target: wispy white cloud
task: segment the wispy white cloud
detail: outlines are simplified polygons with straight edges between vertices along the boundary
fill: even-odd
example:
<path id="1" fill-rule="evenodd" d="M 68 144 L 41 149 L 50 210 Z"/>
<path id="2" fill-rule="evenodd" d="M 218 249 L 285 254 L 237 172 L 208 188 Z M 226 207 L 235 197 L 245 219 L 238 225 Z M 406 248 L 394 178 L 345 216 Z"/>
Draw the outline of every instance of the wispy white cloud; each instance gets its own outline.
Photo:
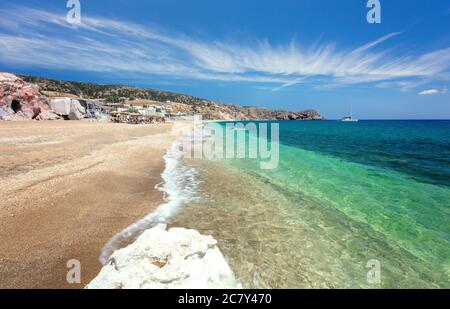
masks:
<path id="1" fill-rule="evenodd" d="M 440 90 L 438 89 L 430 89 L 424 90 L 418 93 L 420 95 L 428 95 L 439 94 L 443 94 L 447 93 L 448 89 L 446 88 L 444 88 Z"/>
<path id="2" fill-rule="evenodd" d="M 66 22 L 64 13 L 58 13 L 20 7 L 15 9 L 0 9 L 0 62 L 9 65 L 118 73 L 119 72 L 144 76 L 157 75 L 162 77 L 274 84 L 272 90 L 277 91 L 300 83 L 304 84 L 351 85 L 365 83 L 376 83 L 380 88 L 411 83 L 419 84 L 424 81 L 431 81 L 437 79 L 446 80 L 450 79 L 450 47 L 418 55 L 410 55 L 394 56 L 386 50 L 380 50 L 381 44 L 399 35 L 399 32 L 391 33 L 353 49 L 342 49 L 333 44 L 314 45 L 308 48 L 294 41 L 284 45 L 274 45 L 266 40 L 257 40 L 251 43 L 201 40 L 178 33 L 170 33 L 156 27 L 147 27 L 133 23 L 110 19 L 83 16 L 81 25 L 74 27 Z"/>
<path id="3" fill-rule="evenodd" d="M 435 89 L 427 89 L 429 90 L 424 90 L 418 93 L 420 95 L 430 95 L 439 93 L 439 90 Z"/>

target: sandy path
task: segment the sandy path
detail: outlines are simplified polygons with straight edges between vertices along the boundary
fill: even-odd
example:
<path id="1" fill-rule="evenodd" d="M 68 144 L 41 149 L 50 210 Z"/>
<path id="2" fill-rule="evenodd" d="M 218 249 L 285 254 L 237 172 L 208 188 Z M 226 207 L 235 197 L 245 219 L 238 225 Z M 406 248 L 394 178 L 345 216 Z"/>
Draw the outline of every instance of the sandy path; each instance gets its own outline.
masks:
<path id="1" fill-rule="evenodd" d="M 81 288 L 97 274 L 101 267 L 98 259 L 101 249 L 110 238 L 157 207 L 162 201 L 162 194 L 154 190 L 154 186 L 161 181 L 160 174 L 164 167 L 163 156 L 176 137 L 170 133 L 171 125 L 134 126 L 123 124 L 57 121 L 53 122 L 0 122 L 0 288 Z M 66 281 L 67 268 L 66 264 L 69 259 L 78 259 L 81 263 L 82 285 L 69 285 Z"/>

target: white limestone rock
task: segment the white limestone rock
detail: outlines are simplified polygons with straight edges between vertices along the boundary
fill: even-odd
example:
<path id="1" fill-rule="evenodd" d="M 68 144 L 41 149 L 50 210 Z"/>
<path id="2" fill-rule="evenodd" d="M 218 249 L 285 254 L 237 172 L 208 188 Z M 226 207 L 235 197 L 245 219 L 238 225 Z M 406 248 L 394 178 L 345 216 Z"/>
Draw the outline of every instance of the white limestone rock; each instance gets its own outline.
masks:
<path id="1" fill-rule="evenodd" d="M 72 120 L 80 120 L 84 118 L 87 110 L 83 107 L 79 101 L 72 98 L 66 97 L 62 97 L 60 98 L 54 98 L 50 101 L 50 105 L 52 109 L 56 114 L 67 117 L 67 119 Z"/>
<path id="2" fill-rule="evenodd" d="M 181 288 L 194 289 L 217 288 L 243 288 L 237 280 L 222 254 L 217 246 L 217 241 L 210 236 L 203 236 L 198 231 L 181 228 L 173 228 L 167 231 L 165 225 L 160 225 L 145 232 L 132 244 L 113 253 L 107 265 L 103 267 L 98 276 L 87 285 L 87 289 L 152 289 Z"/>

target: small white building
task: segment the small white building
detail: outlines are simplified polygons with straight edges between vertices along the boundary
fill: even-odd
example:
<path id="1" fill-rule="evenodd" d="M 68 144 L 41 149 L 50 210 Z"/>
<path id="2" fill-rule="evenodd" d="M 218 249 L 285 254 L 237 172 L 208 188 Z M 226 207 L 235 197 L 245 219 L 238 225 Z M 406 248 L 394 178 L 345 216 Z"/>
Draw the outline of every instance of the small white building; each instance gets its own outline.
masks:
<path id="1" fill-rule="evenodd" d="M 145 107 L 141 108 L 143 109 L 138 109 L 138 112 L 143 115 L 148 116 L 155 115 L 156 113 L 156 109 L 152 106 L 150 106 L 148 107 L 143 108 Z"/>

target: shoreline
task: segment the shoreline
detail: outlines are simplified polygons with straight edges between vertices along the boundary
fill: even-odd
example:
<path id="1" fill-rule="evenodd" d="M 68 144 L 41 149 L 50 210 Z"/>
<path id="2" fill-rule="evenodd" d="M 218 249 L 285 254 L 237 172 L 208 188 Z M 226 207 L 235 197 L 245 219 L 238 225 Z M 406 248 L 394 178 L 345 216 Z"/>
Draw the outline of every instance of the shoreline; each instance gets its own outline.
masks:
<path id="1" fill-rule="evenodd" d="M 100 260 L 103 265 L 106 265 L 111 255 L 118 250 L 135 243 L 139 237 L 146 231 L 159 225 L 163 225 L 174 216 L 181 211 L 182 207 L 193 199 L 196 193 L 198 184 L 195 178 L 196 174 L 196 169 L 184 166 L 181 161 L 182 153 L 179 149 L 182 143 L 181 139 L 185 136 L 181 132 L 177 132 L 177 136 L 163 157 L 164 161 L 164 169 L 161 174 L 161 182 L 155 185 L 153 188 L 163 194 L 163 201 L 153 210 L 112 237 L 105 245 L 100 256 Z"/>
<path id="2" fill-rule="evenodd" d="M 56 121 L 52 122 L 0 122 L 0 165 L 4 173 L 0 173 L 0 218 L 2 226 L 0 252 L 0 274 L 3 280 L 0 284 L 1 288 L 82 288 L 96 276 L 102 267 L 99 258 L 102 248 L 114 235 L 157 209 L 164 201 L 162 192 L 154 188 L 161 183 L 161 174 L 165 168 L 164 156 L 177 137 L 171 132 L 172 124 L 141 126 L 133 126 L 107 123 L 73 122 Z M 66 281 L 67 268 L 66 264 L 69 259 L 78 259 L 81 264 L 81 284 L 69 285 Z"/>
<path id="3" fill-rule="evenodd" d="M 181 148 L 186 138 L 192 138 L 191 133 L 182 129 L 192 129 L 196 126 L 192 124 L 182 128 L 178 127 L 177 138 L 164 156 L 165 168 L 161 175 L 163 181 L 154 188 L 164 193 L 164 202 L 146 216 L 132 224 L 113 237 L 104 247 L 100 259 L 104 266 L 99 273 L 85 288 L 90 289 L 136 289 L 213 288 L 242 288 L 241 284 L 230 267 L 227 259 L 222 253 L 216 240 L 210 235 L 202 235 L 196 229 L 186 229 L 183 225 L 167 229 L 167 225 L 183 212 L 186 205 L 198 198 L 197 194 L 200 182 L 197 178 L 198 170 L 182 161 L 185 149 Z"/>

